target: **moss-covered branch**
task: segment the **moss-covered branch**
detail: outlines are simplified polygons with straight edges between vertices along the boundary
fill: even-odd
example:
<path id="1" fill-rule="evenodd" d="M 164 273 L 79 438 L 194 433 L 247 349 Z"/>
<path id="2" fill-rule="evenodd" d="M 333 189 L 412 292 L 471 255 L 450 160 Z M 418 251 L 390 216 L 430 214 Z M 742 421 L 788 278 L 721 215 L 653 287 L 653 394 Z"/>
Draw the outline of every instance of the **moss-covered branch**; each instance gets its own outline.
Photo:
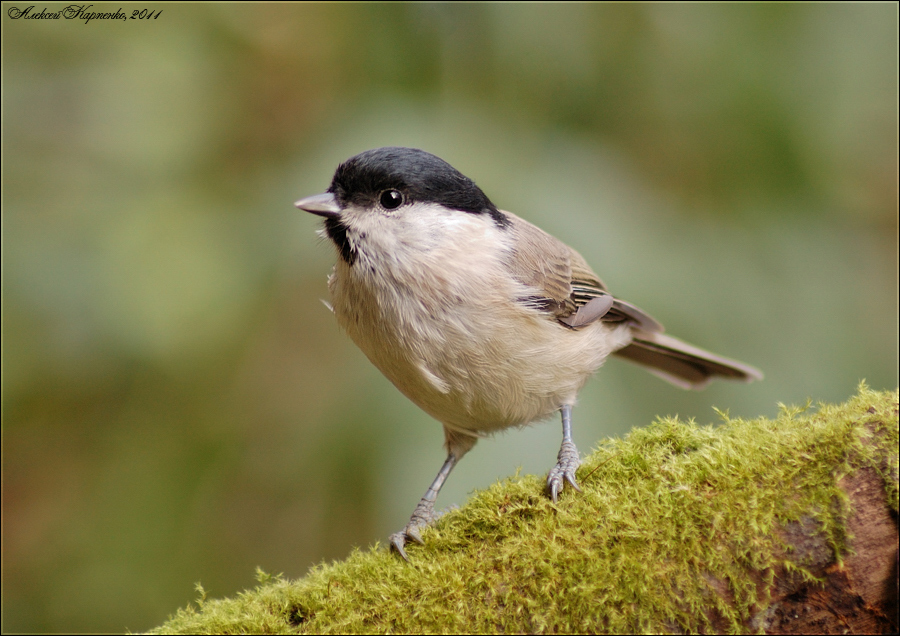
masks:
<path id="1" fill-rule="evenodd" d="M 448 515 L 424 534 L 427 546 L 411 546 L 409 565 L 382 547 L 356 551 L 343 562 L 317 567 L 298 582 L 262 575 L 259 587 L 228 600 L 202 600 L 176 614 L 154 633 L 606 632 L 611 633 L 672 632 L 873 632 L 890 630 L 896 605 L 896 583 L 898 484 L 898 393 L 875 393 L 862 385 L 857 396 L 841 406 L 822 405 L 817 411 L 785 407 L 777 420 L 725 420 L 722 425 L 707 428 L 669 418 L 602 444 L 578 471 L 584 494 L 567 491 L 555 506 L 542 493 L 542 477 L 513 478 L 474 495 L 465 507 Z"/>

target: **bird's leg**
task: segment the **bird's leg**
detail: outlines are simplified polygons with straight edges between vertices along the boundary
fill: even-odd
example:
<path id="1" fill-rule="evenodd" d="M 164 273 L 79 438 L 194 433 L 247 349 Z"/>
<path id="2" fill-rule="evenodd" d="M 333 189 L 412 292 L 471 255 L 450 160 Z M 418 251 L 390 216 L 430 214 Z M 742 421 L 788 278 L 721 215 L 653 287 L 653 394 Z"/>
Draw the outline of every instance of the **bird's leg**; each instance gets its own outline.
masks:
<path id="1" fill-rule="evenodd" d="M 438 519 L 442 513 L 435 513 L 434 507 L 438 495 L 446 479 L 458 461 L 457 456 L 451 451 L 448 455 L 442 467 L 432 483 L 414 510 L 409 522 L 404 529 L 390 536 L 390 544 L 405 560 L 410 561 L 404 549 L 405 544 L 410 539 L 422 545 L 421 529 L 429 525 Z"/>
<path id="2" fill-rule="evenodd" d="M 550 471 L 547 480 L 547 488 L 553 501 L 557 502 L 558 494 L 563 488 L 566 482 L 577 491 L 581 491 L 576 481 L 576 470 L 580 464 L 579 453 L 572 439 L 572 425 L 571 421 L 572 405 L 562 405 L 561 411 L 563 430 L 563 439 L 558 456 L 557 464 Z"/>

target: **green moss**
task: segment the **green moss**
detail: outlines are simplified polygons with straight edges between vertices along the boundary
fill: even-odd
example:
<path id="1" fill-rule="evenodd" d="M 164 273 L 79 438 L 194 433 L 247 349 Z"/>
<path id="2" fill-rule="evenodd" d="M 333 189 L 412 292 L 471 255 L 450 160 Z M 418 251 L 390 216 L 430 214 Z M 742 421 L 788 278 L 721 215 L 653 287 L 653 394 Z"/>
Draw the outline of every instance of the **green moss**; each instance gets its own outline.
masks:
<path id="1" fill-rule="evenodd" d="M 306 577 L 295 582 L 260 574 L 260 586 L 228 600 L 201 600 L 177 614 L 153 633 L 564 632 L 646 633 L 659 632 L 745 631 L 751 616 L 766 605 L 765 591 L 778 572 L 814 579 L 808 567 L 816 555 L 785 544 L 783 529 L 793 525 L 821 536 L 829 559 L 841 559 L 848 549 L 846 522 L 851 505 L 837 484 L 842 476 L 868 467 L 883 477 L 888 505 L 898 510 L 898 457 L 897 392 L 875 393 L 862 384 L 856 397 L 841 406 L 823 405 L 817 410 L 783 407 L 777 419 L 738 420 L 726 417 L 719 426 L 699 426 L 668 418 L 601 445 L 578 471 L 584 494 L 566 491 L 555 506 L 542 494 L 543 476 L 514 477 L 473 496 L 467 505 L 424 533 L 427 546 L 409 548 L 412 565 L 404 562 L 381 546 L 353 552 L 345 561 L 313 568 Z"/>

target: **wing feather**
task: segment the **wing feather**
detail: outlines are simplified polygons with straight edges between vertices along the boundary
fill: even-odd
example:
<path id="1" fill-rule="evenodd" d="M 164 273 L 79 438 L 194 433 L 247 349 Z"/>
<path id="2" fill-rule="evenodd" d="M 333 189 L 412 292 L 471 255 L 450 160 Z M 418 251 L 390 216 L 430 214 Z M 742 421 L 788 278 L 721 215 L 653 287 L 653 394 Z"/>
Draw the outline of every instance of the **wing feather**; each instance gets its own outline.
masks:
<path id="1" fill-rule="evenodd" d="M 663 331 L 662 325 L 634 305 L 614 298 L 611 307 L 606 308 L 608 303 L 590 302 L 596 298 L 611 297 L 606 286 L 578 252 L 532 224 L 508 212 L 503 212 L 514 219 L 511 230 L 515 233 L 515 245 L 510 263 L 512 273 L 519 281 L 540 291 L 538 295 L 520 300 L 546 311 L 568 326 L 575 328 L 589 324 L 599 319 L 611 322 L 631 321 L 645 331 Z"/>
<path id="2" fill-rule="evenodd" d="M 665 334 L 663 326 L 645 312 L 628 302 L 613 298 L 602 281 L 593 271 L 579 253 L 535 226 L 508 212 L 503 212 L 514 220 L 511 229 L 515 234 L 515 248 L 511 254 L 510 268 L 517 279 L 537 291 L 536 295 L 519 300 L 548 313 L 562 324 L 572 329 L 579 329 L 598 320 L 606 322 L 627 322 L 631 324 L 633 341 L 614 353 L 636 363 L 677 386 L 690 389 L 700 389 L 715 377 L 747 381 L 763 379 L 762 373 L 753 367 L 699 348 Z"/>

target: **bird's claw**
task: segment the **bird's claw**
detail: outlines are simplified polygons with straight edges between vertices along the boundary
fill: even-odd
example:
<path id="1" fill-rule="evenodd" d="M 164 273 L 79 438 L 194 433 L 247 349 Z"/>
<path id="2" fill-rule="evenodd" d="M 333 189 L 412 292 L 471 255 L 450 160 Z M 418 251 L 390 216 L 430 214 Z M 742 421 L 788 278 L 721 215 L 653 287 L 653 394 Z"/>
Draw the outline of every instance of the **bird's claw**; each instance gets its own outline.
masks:
<path id="1" fill-rule="evenodd" d="M 393 534 L 389 538 L 391 549 L 397 552 L 404 560 L 408 562 L 409 558 L 404 548 L 410 540 L 424 546 L 424 542 L 421 536 L 421 529 L 428 525 L 427 523 L 416 523 L 416 519 L 411 519 L 409 524 L 402 530 Z"/>
<path id="2" fill-rule="evenodd" d="M 547 489 L 554 503 L 557 501 L 559 493 L 563 490 L 566 482 L 577 491 L 582 492 L 576 481 L 576 471 L 580 463 L 580 457 L 577 449 L 573 442 L 565 441 L 561 446 L 558 456 L 558 463 L 550 470 L 547 480 Z"/>
<path id="3" fill-rule="evenodd" d="M 407 531 L 405 530 L 392 534 L 389 538 L 390 546 L 392 550 L 397 552 L 405 561 L 409 562 L 409 558 L 404 548 L 407 541 Z"/>
<path id="4" fill-rule="evenodd" d="M 459 507 L 454 505 L 439 512 L 435 511 L 432 503 L 423 500 L 415 509 L 409 522 L 405 528 L 389 537 L 390 548 L 395 551 L 406 561 L 410 560 L 405 550 L 406 544 L 410 541 L 424 545 L 421 533 L 423 529 L 431 525 L 448 512 Z"/>

